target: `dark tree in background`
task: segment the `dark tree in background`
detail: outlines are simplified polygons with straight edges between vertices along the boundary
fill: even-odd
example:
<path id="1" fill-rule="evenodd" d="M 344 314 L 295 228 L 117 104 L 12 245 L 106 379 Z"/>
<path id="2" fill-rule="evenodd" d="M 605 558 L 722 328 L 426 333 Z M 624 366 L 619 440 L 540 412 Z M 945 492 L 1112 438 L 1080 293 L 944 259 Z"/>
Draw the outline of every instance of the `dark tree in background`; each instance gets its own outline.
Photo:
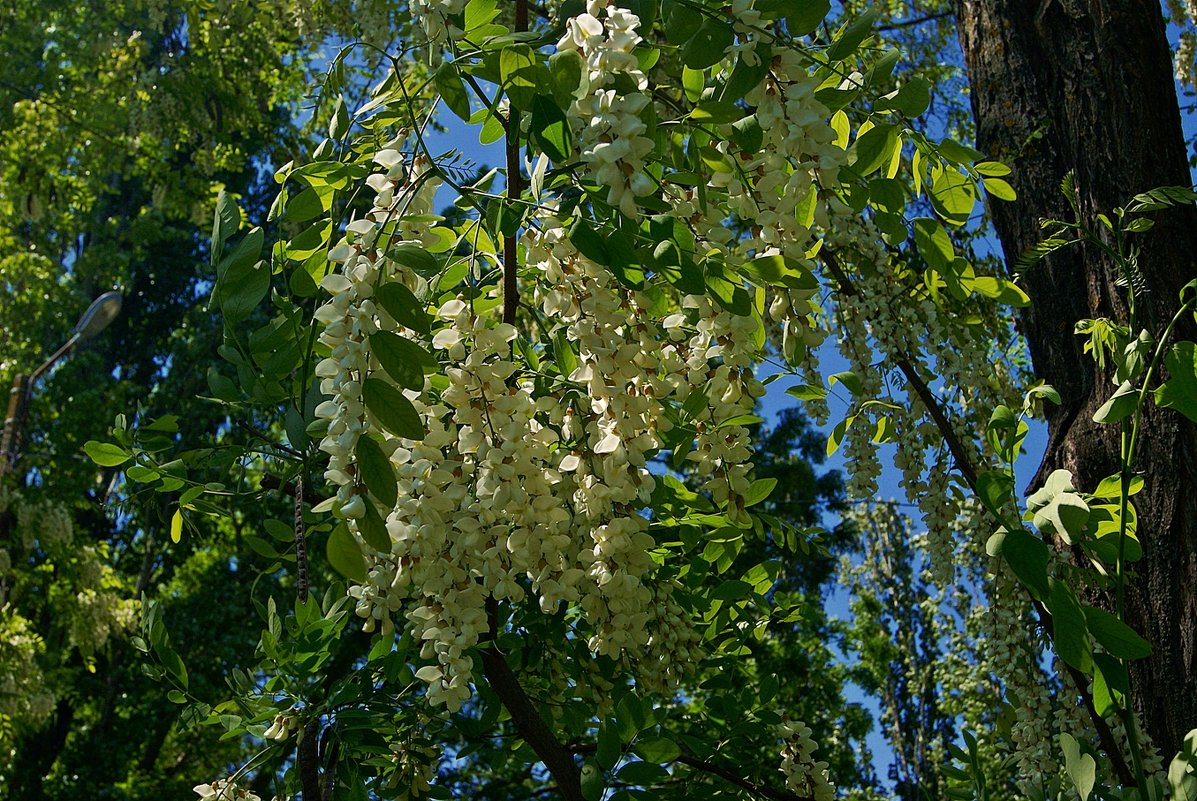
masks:
<path id="1" fill-rule="evenodd" d="M 1074 219 L 1060 188 L 1063 177 L 1073 172 L 1081 216 L 1097 230 L 1096 215 L 1124 205 L 1134 194 L 1162 186 L 1191 185 L 1163 15 L 1157 0 L 953 0 L 972 90 L 979 149 L 1012 165 L 1018 201 L 992 205 L 993 222 L 1010 261 L 1043 238 L 1040 219 Z M 1144 559 L 1137 564 L 1127 599 L 1129 621 L 1152 642 L 1151 658 L 1130 663 L 1132 691 L 1147 730 L 1163 754 L 1174 753 L 1186 733 L 1197 726 L 1197 427 L 1176 413 L 1151 407 L 1145 411 L 1139 469 L 1150 480 L 1136 500 Z M 1071 470 L 1081 488 L 1090 489 L 1120 469 L 1118 427 L 1093 423 L 1093 414 L 1117 388 L 1106 370 L 1099 369 L 1074 331 L 1076 320 L 1105 317 L 1125 325 L 1127 311 L 1117 269 L 1095 248 L 1061 250 L 1031 268 L 1022 279 L 1032 301 L 1021 321 L 1037 375 L 1060 391 L 1064 404 L 1048 409 L 1049 445 L 1036 485 L 1054 469 Z M 1177 310 L 1180 287 L 1197 276 L 1197 211 L 1191 204 L 1159 213 L 1155 228 L 1142 237 L 1138 262 L 1145 291 L 1139 314 L 1144 327 L 1158 337 Z M 1177 338 L 1193 337 L 1192 319 L 1184 321 Z"/>

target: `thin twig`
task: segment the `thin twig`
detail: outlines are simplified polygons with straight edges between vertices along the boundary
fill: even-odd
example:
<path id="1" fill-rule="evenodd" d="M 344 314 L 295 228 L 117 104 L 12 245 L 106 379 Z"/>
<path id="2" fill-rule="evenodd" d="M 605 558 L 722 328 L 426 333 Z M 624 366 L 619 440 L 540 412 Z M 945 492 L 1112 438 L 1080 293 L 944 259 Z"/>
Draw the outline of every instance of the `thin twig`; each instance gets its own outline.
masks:
<path id="1" fill-rule="evenodd" d="M 304 454 L 293 448 L 271 439 L 266 433 L 243 421 L 238 421 L 238 426 L 250 435 L 277 450 L 297 458 L 303 458 Z"/>
<path id="2" fill-rule="evenodd" d="M 774 801 L 813 801 L 810 797 L 798 795 L 785 790 L 780 790 L 764 785 L 758 785 L 740 777 L 731 771 L 701 759 L 683 753 L 677 761 L 703 772 L 716 776 L 749 792 Z"/>
<path id="3" fill-rule="evenodd" d="M 878 31 L 884 32 L 906 28 L 953 17 L 952 11 L 945 11 L 898 22 L 889 23 L 885 25 L 881 25 L 877 27 Z"/>
<path id="4" fill-rule="evenodd" d="M 692 755 L 681 754 L 675 761 L 689 766 L 697 770 L 720 778 L 752 794 L 775 801 L 813 801 L 808 797 L 795 794 L 785 790 L 776 789 L 767 785 L 757 784 L 741 777 L 729 770 Z M 573 745 L 570 750 L 576 754 L 589 754 L 597 751 L 597 746 L 590 743 Z"/>

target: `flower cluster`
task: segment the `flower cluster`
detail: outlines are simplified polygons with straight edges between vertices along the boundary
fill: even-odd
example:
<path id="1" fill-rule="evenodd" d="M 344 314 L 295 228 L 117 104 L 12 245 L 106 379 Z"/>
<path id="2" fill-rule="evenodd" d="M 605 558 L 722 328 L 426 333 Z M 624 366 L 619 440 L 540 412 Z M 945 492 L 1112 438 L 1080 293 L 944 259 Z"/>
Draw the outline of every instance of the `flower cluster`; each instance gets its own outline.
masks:
<path id="1" fill-rule="evenodd" d="M 301 721 L 297 714 L 299 710 L 294 707 L 287 711 L 276 714 L 271 724 L 262 735 L 264 740 L 284 741 L 301 728 Z"/>
<path id="2" fill-rule="evenodd" d="M 194 787 L 193 791 L 198 794 L 201 801 L 261 801 L 259 796 L 247 789 L 239 787 L 235 780 L 230 778 L 216 780 L 208 784 L 201 784 Z"/>
<path id="3" fill-rule="evenodd" d="M 370 215 L 347 225 L 348 236 L 329 253 L 330 261 L 342 264 L 341 269 L 326 276 L 320 284 L 333 298 L 317 310 L 315 318 L 325 326 L 319 339 L 330 353 L 316 365 L 316 376 L 321 379 L 321 391 L 332 398 L 317 406 L 316 416 L 328 421 L 328 428 L 319 447 L 331 457 L 324 476 L 338 488 L 337 497 L 343 517 L 357 519 L 364 516 L 366 500 L 353 463 L 355 446 L 368 424 L 362 392 L 363 382 L 372 368 L 367 337 L 381 330 L 393 330 L 399 326 L 374 300 L 374 287 L 382 280 L 395 274 L 395 266 L 380 255 L 378 237 L 388 227 L 387 238 L 410 238 L 423 243 L 404 218 L 428 212 L 439 182 L 426 176 L 430 166 L 418 160 L 409 171 L 400 152 L 393 146 L 379 151 L 372 160 L 384 170 L 370 176 L 366 183 L 375 193 L 375 203 Z"/>
<path id="4" fill-rule="evenodd" d="M 434 749 L 426 745 L 421 745 L 409 739 L 390 743 L 391 760 L 394 766 L 388 780 L 388 785 L 397 795 L 393 796 L 399 801 L 415 801 L 427 797 L 431 783 L 436 775 L 436 754 Z"/>
<path id="5" fill-rule="evenodd" d="M 387 149 L 374 158 L 383 171 L 366 179 L 376 194 L 375 207 L 329 255 L 342 266 L 321 284 L 333 297 L 316 313 L 329 354 L 316 368 L 328 399 L 316 411 L 329 425 L 320 447 L 331 456 L 326 476 L 338 489 L 335 506 L 357 534 L 368 501 L 354 462 L 357 442 L 367 430 L 381 443 L 396 477 L 399 501 L 386 517 L 390 551 L 371 553 L 368 581 L 350 589 L 369 630 L 402 613 L 430 663 L 418 671 L 432 701 L 457 710 L 469 695 L 474 666 L 470 653 L 490 627 L 489 599 L 521 602 L 530 591 L 547 614 L 567 605 L 584 620 L 591 651 L 615 658 L 651 653 L 644 680 L 671 687 L 696 656 L 697 638 L 670 585 L 653 582 L 646 508 L 655 483 L 646 456 L 662 447 L 661 435 L 672 427 L 666 406 L 686 407 L 695 443 L 689 456 L 709 493 L 735 521 L 746 526 L 751 450 L 746 426 L 738 423 L 764 391 L 751 370 L 758 322 L 729 312 L 702 295 L 684 297 L 681 308 L 662 321 L 653 311 L 657 299 L 620 285 L 611 272 L 579 254 L 566 233 L 565 222 L 544 212 L 526 232 L 527 260 L 539 276 L 531 295 L 563 342 L 574 343 L 576 365 L 548 392 L 512 349 L 520 331 L 499 319 L 494 305 L 452 297 L 435 310 L 441 325 L 430 343 L 445 365 L 443 384 L 406 392 L 428 433 L 417 442 L 374 430 L 361 393 L 365 380 L 382 375 L 369 350 L 369 337 L 379 331 L 403 331 L 372 298 L 380 281 L 419 282 L 378 245 L 381 232 L 419 243 L 421 231 L 405 223 L 416 200 L 407 189 L 412 181 L 397 150 Z M 615 9 L 606 16 L 615 26 L 627 23 Z"/>
<path id="6" fill-rule="evenodd" d="M 593 181 L 608 188 L 607 201 L 631 218 L 637 215 L 636 195 L 650 195 L 656 186 L 644 170 L 644 160 L 654 147 L 641 115 L 650 104 L 646 90 L 648 82 L 633 51 L 641 39 L 637 31 L 639 20 L 636 15 L 608 0 L 588 0 L 585 12 L 567 20 L 565 34 L 558 44 L 558 50 L 577 52 L 585 63 L 582 81 L 569 114 L 578 128 L 581 156 Z"/>
<path id="7" fill-rule="evenodd" d="M 412 0 L 410 7 L 412 14 L 424 30 L 429 42 L 435 46 L 447 39 L 456 39 L 464 33 L 450 22 L 449 17 L 461 13 L 465 5 L 465 0 Z"/>
<path id="8" fill-rule="evenodd" d="M 778 725 L 778 733 L 783 743 L 781 754 L 782 762 L 780 769 L 784 776 L 787 789 L 798 795 L 818 801 L 831 801 L 835 796 L 835 788 L 830 779 L 826 762 L 815 760 L 814 753 L 818 745 L 810 736 L 812 730 L 801 721 L 791 722 L 786 721 Z"/>

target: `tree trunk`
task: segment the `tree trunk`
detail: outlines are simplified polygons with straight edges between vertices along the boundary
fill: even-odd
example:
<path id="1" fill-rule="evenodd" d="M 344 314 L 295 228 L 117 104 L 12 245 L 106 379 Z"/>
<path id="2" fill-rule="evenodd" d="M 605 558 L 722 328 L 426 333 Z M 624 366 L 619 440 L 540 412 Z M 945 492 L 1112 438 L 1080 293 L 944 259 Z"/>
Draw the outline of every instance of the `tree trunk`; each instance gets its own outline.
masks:
<path id="1" fill-rule="evenodd" d="M 1095 215 L 1126 204 L 1133 194 L 1164 185 L 1191 184 L 1163 19 L 1158 0 L 952 0 L 969 75 L 980 149 L 1011 164 L 1018 201 L 992 203 L 992 217 L 1007 256 L 1012 259 L 1041 239 L 1041 218 L 1073 219 L 1060 188 L 1062 177 L 1074 170 L 1082 214 L 1093 229 Z M 1153 656 L 1131 664 L 1132 696 L 1149 735 L 1165 755 L 1176 751 L 1185 733 L 1197 726 L 1197 428 L 1171 409 L 1146 412 L 1137 468 L 1146 478 L 1146 489 L 1136 497 L 1144 559 L 1136 564 L 1127 598 L 1128 621 L 1152 642 Z M 1101 479 L 1119 471 L 1118 427 L 1093 423 L 1092 415 L 1115 389 L 1108 375 L 1099 371 L 1073 331 L 1076 320 L 1102 316 L 1126 323 L 1125 290 L 1116 286 L 1117 272 L 1097 250 L 1067 249 L 1037 264 L 1021 279 L 1033 302 L 1020 319 L 1037 375 L 1060 391 L 1064 405 L 1048 409 L 1049 447 L 1035 483 L 1056 468 L 1070 469 L 1082 490 L 1093 490 Z M 1158 336 L 1177 309 L 1179 288 L 1197 275 L 1197 214 L 1191 205 L 1155 214 L 1156 228 L 1135 238 L 1142 248 L 1139 262 L 1148 292 L 1140 302 L 1140 324 Z M 1193 339 L 1191 318 L 1178 334 Z"/>

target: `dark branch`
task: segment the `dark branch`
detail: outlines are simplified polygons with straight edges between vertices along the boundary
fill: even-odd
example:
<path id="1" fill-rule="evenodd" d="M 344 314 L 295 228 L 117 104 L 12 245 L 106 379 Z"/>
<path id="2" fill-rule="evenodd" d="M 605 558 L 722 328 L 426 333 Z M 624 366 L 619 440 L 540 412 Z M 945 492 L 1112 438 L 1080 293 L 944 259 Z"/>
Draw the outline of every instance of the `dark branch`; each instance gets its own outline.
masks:
<path id="1" fill-rule="evenodd" d="M 889 24 L 878 26 L 877 30 L 884 32 L 917 26 L 926 23 L 951 18 L 953 15 L 951 11 L 939 12 L 941 13 L 928 14 L 923 16 Z"/>
<path id="2" fill-rule="evenodd" d="M 561 795 L 567 801 L 584 801 L 581 788 L 581 774 L 569 748 L 559 741 L 540 715 L 519 682 L 518 678 L 498 648 L 496 636 L 498 625 L 498 603 L 492 598 L 487 598 L 487 607 L 490 620 L 491 638 L 482 650 L 483 673 L 488 683 L 510 714 L 518 732 L 545 765 L 557 784 Z"/>
<path id="3" fill-rule="evenodd" d="M 319 717 L 315 717 L 308 721 L 300 733 L 300 740 L 297 747 L 296 760 L 302 792 L 303 801 L 322 801 L 322 787 L 320 779 L 319 760 L 319 739 L 321 728 Z"/>
<path id="4" fill-rule="evenodd" d="M 755 795 L 774 801 L 813 801 L 809 797 L 797 795 L 788 791 L 775 789 L 766 785 L 758 785 L 740 777 L 729 770 L 692 756 L 684 754 L 679 757 L 677 761 L 701 771 L 718 777 Z"/>
<path id="5" fill-rule="evenodd" d="M 974 494 L 978 494 L 977 479 L 978 473 L 946 415 L 941 404 L 923 381 L 908 358 L 898 357 L 896 363 L 926 407 L 956 461 L 956 466 Z M 1080 671 L 1065 663 L 1066 670 L 1072 678 L 1097 731 L 1103 747 L 1123 785 L 1131 788 L 1137 785 L 1115 738 L 1104 718 L 1097 712 L 1090 690 L 1088 678 Z M 858 297 L 859 292 L 832 253 L 824 249 L 820 255 L 844 293 Z M 1051 614 L 1039 600 L 1031 599 L 1041 627 L 1051 637 L 1053 628 Z"/>

